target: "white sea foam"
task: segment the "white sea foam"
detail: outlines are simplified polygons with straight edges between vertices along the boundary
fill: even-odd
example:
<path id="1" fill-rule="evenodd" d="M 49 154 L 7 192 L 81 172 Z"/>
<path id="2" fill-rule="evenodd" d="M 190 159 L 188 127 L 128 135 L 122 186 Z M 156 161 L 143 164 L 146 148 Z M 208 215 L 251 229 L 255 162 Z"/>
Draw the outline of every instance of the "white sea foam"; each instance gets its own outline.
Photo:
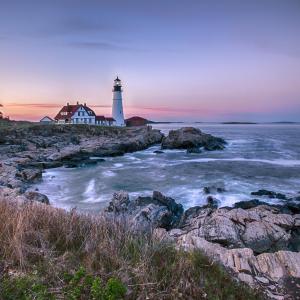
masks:
<path id="1" fill-rule="evenodd" d="M 102 174 L 107 177 L 112 177 L 116 176 L 116 172 L 115 174 L 114 172 L 110 170 L 105 170 L 107 171 L 103 171 Z"/>
<path id="2" fill-rule="evenodd" d="M 257 162 L 271 164 L 275 165 L 288 166 L 296 166 L 300 165 L 300 160 L 292 160 L 278 159 L 272 160 L 260 159 L 256 159 L 236 158 L 199 158 L 197 159 L 179 160 L 178 162 L 182 163 L 182 162 L 186 163 L 197 162 L 203 162 L 222 161 L 241 162 Z"/>
<path id="3" fill-rule="evenodd" d="M 114 167 L 119 168 L 123 167 L 125 165 L 122 163 L 116 163 L 115 162 Z"/>
<path id="4" fill-rule="evenodd" d="M 89 181 L 87 186 L 83 194 L 86 197 L 90 197 L 94 195 L 95 191 L 95 179 L 93 179 Z"/>
<path id="5" fill-rule="evenodd" d="M 96 192 L 95 185 L 96 182 L 95 179 L 91 179 L 93 180 L 90 180 L 83 194 L 84 198 L 83 202 L 88 203 L 96 203 L 100 202 L 109 201 L 110 198 L 107 194 L 106 196 L 104 195 L 98 196 L 100 195 Z"/>

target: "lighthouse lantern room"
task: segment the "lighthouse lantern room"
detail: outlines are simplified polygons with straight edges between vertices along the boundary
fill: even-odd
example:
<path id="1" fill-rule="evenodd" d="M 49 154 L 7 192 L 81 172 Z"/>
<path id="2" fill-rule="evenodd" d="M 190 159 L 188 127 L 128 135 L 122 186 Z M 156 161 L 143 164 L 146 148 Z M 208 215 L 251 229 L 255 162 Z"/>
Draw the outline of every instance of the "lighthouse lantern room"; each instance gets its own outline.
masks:
<path id="1" fill-rule="evenodd" d="M 125 126 L 124 116 L 123 112 L 122 95 L 122 89 L 121 80 L 117 77 L 114 81 L 113 92 L 112 116 L 114 120 L 115 118 L 116 126 Z"/>

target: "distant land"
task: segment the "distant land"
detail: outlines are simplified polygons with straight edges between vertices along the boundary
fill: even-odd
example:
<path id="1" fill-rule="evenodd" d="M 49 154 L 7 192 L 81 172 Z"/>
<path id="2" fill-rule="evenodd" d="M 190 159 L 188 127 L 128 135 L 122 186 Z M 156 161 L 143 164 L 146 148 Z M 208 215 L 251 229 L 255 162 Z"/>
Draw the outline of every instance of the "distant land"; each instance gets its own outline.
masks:
<path id="1" fill-rule="evenodd" d="M 234 124 L 232 125 L 237 124 L 259 124 L 255 122 L 223 122 L 220 124 L 232 124 L 230 125 Z"/>
<path id="2" fill-rule="evenodd" d="M 273 124 L 298 124 L 299 122 L 285 121 L 280 121 L 276 122 L 270 122 Z"/>

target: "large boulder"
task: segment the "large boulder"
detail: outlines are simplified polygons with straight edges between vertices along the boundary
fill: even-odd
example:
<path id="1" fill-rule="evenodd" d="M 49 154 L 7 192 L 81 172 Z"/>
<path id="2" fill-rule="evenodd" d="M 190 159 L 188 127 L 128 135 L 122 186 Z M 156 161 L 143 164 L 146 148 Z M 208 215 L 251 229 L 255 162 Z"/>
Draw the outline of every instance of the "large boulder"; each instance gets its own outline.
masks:
<path id="1" fill-rule="evenodd" d="M 32 168 L 28 169 L 20 170 L 21 171 L 17 172 L 15 176 L 18 178 L 20 178 L 22 181 L 32 183 L 37 181 L 41 179 L 42 177 L 42 170 L 38 168 Z"/>
<path id="2" fill-rule="evenodd" d="M 299 215 L 284 214 L 274 207 L 263 205 L 245 210 L 240 208 L 232 209 L 226 208 L 216 209 L 211 206 L 190 208 L 184 214 L 182 219 L 180 228 L 186 232 L 191 232 L 194 236 L 202 238 L 210 242 L 216 243 L 228 248 L 240 248 L 244 247 L 251 248 L 257 254 L 267 252 L 272 252 L 280 250 L 298 250 L 297 241 L 299 241 Z"/>
<path id="3" fill-rule="evenodd" d="M 26 191 L 24 194 L 25 197 L 30 201 L 34 201 L 46 204 L 50 204 L 48 197 L 45 195 L 35 191 Z"/>
<path id="4" fill-rule="evenodd" d="M 202 147 L 206 150 L 220 150 L 224 149 L 226 143 L 224 139 L 217 137 L 211 136 L 213 135 L 203 133 L 201 130 L 193 127 L 184 127 L 177 130 L 171 130 L 168 135 L 168 136 L 163 138 L 162 143 L 162 149 L 193 149 L 193 153 L 197 149 Z"/>
<path id="5" fill-rule="evenodd" d="M 209 257 L 214 262 L 218 262 L 228 270 L 230 274 L 240 281 L 256 289 L 260 289 L 264 294 L 266 299 L 298 299 L 296 296 L 299 288 L 300 276 L 300 253 L 289 251 L 278 251 L 274 253 L 263 253 L 256 256 L 252 249 L 248 248 L 239 248 L 229 249 L 217 243 L 208 241 L 204 238 L 197 236 L 194 231 L 186 232 L 184 230 L 174 229 L 167 231 L 161 228 L 156 228 L 153 232 L 153 237 L 158 240 L 170 243 L 175 243 L 178 248 L 187 251 L 199 250 Z"/>
<path id="6" fill-rule="evenodd" d="M 136 230 L 151 231 L 152 229 L 160 227 L 169 230 L 176 227 L 179 223 L 183 213 L 183 208 L 181 204 L 177 204 L 173 199 L 165 196 L 158 192 L 154 191 L 152 197 L 139 197 L 131 201 L 130 201 L 127 193 L 123 192 L 114 193 L 113 198 L 106 210 L 109 214 L 115 217 L 125 218 L 130 223 L 132 228 Z"/>
<path id="7" fill-rule="evenodd" d="M 290 277 L 300 278 L 300 252 L 284 251 L 280 251 L 273 253 L 263 253 L 255 256 L 253 250 L 249 248 L 242 248 L 228 249 L 218 244 L 210 242 L 203 238 L 197 236 L 192 232 L 186 233 L 182 230 L 174 229 L 168 232 L 163 229 L 159 228 L 154 230 L 154 237 L 163 240 L 176 242 L 179 247 L 189 251 L 197 249 L 201 250 L 212 259 L 218 261 L 236 273 L 243 273 L 253 276 L 251 282 L 255 279 L 265 283 L 270 282 L 261 278 L 253 278 L 259 276 L 265 276 L 274 282 L 278 282 L 285 277 L 292 276 Z"/>
<path id="8" fill-rule="evenodd" d="M 47 196 L 36 191 L 26 191 L 24 194 L 20 188 L 16 188 L 0 187 L 0 200 L 11 201 L 17 201 L 18 203 L 37 202 L 45 204 L 50 204 L 49 200 Z"/>

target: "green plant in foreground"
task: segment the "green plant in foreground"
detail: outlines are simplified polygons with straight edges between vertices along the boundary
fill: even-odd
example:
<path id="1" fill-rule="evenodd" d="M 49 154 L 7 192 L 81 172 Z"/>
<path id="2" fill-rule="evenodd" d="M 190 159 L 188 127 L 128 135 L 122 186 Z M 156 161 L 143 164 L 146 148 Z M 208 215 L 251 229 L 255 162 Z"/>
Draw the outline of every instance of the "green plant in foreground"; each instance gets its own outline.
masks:
<path id="1" fill-rule="evenodd" d="M 102 285 L 101 279 L 99 277 L 90 275 L 86 273 L 85 269 L 82 267 L 72 275 L 67 275 L 68 279 L 68 283 L 65 289 L 65 293 L 66 299 L 70 300 L 74 300 L 81 299 L 82 296 L 84 299 L 101 300 L 114 300 L 123 299 L 126 293 L 126 288 L 122 282 L 118 279 L 113 277 L 109 279 L 106 285 Z"/>
<path id="2" fill-rule="evenodd" d="M 100 278 L 100 277 L 87 274 L 86 270 L 82 267 L 73 274 L 65 274 L 64 287 L 62 292 L 63 296 L 63 299 L 72 300 L 86 299 L 95 300 L 119 300 L 124 298 L 126 293 L 126 288 L 120 280 L 114 277 L 110 278 L 104 286 Z M 39 277 L 27 275 L 26 276 L 14 277 L 4 276 L 0 282 L 0 299 L 7 300 L 54 300 L 56 299 L 55 295 L 48 291 L 49 286 L 48 286 L 40 281 Z"/>
<path id="3" fill-rule="evenodd" d="M 30 276 L 24 276 L 13 278 L 6 276 L 1 279 L 0 288 L 0 299 L 11 300 L 29 300 L 33 299 L 40 300 L 50 300 L 55 299 L 53 295 L 47 291 L 47 287 L 35 278 Z"/>

